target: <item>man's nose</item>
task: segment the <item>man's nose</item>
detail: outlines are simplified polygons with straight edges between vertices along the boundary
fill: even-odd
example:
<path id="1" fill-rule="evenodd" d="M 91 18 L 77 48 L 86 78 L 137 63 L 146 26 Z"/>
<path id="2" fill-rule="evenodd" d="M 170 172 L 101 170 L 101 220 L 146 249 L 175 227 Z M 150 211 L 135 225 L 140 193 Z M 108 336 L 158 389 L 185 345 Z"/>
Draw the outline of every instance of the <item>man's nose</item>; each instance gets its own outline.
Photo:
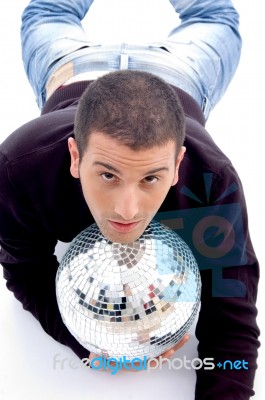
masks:
<path id="1" fill-rule="evenodd" d="M 133 220 L 138 213 L 139 211 L 139 201 L 137 193 L 137 191 L 132 189 L 132 188 L 127 187 L 121 192 L 123 193 L 119 193 L 116 204 L 115 209 L 116 214 L 119 214 L 125 221 L 129 221 Z"/>

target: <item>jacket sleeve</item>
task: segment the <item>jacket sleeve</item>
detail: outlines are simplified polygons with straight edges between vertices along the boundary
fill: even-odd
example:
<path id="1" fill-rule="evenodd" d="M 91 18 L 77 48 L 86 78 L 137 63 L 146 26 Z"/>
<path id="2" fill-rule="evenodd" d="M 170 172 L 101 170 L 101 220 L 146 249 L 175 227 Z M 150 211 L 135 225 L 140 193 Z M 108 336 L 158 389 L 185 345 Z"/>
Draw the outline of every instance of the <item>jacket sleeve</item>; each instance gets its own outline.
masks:
<path id="1" fill-rule="evenodd" d="M 213 358 L 215 367 L 209 371 L 203 368 L 197 370 L 197 379 L 195 395 L 195 400 L 247 400 L 254 394 L 253 387 L 256 367 L 259 331 L 256 321 L 257 310 L 255 306 L 256 302 L 259 276 L 259 265 L 250 238 L 246 205 L 242 185 L 233 167 L 228 165 L 221 179 L 215 184 L 214 193 L 215 199 L 223 199 L 216 202 L 218 213 L 223 219 L 218 221 L 228 221 L 228 231 L 227 242 L 226 257 L 223 258 L 224 264 L 216 262 L 212 253 L 213 260 L 211 268 L 201 268 L 202 287 L 201 308 L 196 329 L 196 335 L 199 341 L 198 350 L 200 359 Z"/>
<path id="2" fill-rule="evenodd" d="M 49 234 L 44 225 L 33 204 L 30 203 L 30 199 L 25 199 L 21 193 L 17 192 L 15 187 L 10 182 L 4 156 L 0 152 L 0 166 L 1 170 L 0 183 L 0 261 L 2 265 L 7 287 L 22 304 L 24 309 L 30 311 L 39 322 L 44 330 L 57 341 L 69 347 L 75 352 L 78 357 L 83 358 L 88 357 L 89 352 L 80 345 L 70 333 L 63 322 L 57 304 L 55 289 L 55 279 L 58 263 L 54 251 L 57 240 Z"/>

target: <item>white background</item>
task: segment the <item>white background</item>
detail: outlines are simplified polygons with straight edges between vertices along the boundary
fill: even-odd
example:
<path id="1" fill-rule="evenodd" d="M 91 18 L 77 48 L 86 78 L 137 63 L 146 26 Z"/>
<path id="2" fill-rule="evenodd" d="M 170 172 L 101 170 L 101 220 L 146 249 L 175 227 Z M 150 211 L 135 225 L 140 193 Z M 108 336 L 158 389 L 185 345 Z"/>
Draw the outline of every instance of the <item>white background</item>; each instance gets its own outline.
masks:
<path id="1" fill-rule="evenodd" d="M 23 311 L 21 306 L 5 288 L 4 279 L 0 279 L 0 399 L 40 400 L 53 399 L 59 400 L 108 398 L 109 400 L 150 399 L 165 399 L 192 400 L 195 381 L 195 372 L 186 370 L 170 371 L 165 369 L 148 373 L 130 373 L 113 376 L 90 370 L 74 369 L 67 363 L 54 369 L 53 360 L 57 353 L 59 361 L 65 358 L 71 361 L 78 361 L 71 351 L 56 342 L 43 332 L 38 323 L 28 312 Z M 226 94 L 221 102 L 212 113 L 206 126 L 217 143 L 233 162 L 242 180 L 247 200 L 252 240 L 261 265 L 261 280 L 259 288 L 258 306 L 259 310 L 258 322 L 261 329 L 265 326 L 263 265 L 265 260 L 264 249 L 264 140 L 265 129 L 264 124 L 265 107 L 264 94 L 265 90 L 264 77 L 265 64 L 263 60 L 264 42 L 265 37 L 263 16 L 264 8 L 262 0 L 251 2 L 235 0 L 235 4 L 241 15 L 241 31 L 244 41 L 242 57 L 237 73 Z M 0 2 L 0 41 L 1 45 L 0 94 L 1 119 L 0 142 L 18 127 L 39 114 L 33 94 L 24 74 L 21 58 L 19 33 L 20 25 L 20 16 L 28 1 L 22 0 Z M 176 17 L 173 9 L 167 0 L 95 0 L 84 24 L 92 40 L 116 41 L 156 40 L 162 38 L 174 25 Z M 265 395 L 264 384 L 264 347 L 260 347 L 259 366 L 255 382 L 255 400 L 263 400 Z M 176 356 L 181 358 L 185 355 L 191 359 L 196 356 L 196 340 L 192 328 L 190 342 Z"/>

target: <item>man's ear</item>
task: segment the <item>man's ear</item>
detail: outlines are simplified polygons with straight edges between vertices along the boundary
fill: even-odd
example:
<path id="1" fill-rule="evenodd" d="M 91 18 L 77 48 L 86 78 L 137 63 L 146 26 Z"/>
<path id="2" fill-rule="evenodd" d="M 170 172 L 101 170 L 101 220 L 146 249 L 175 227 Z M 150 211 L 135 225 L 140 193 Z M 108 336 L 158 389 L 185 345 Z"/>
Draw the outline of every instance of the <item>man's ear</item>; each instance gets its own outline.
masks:
<path id="1" fill-rule="evenodd" d="M 178 182 L 179 176 L 179 169 L 181 162 L 183 159 L 186 151 L 186 147 L 182 146 L 180 149 L 178 156 L 176 160 L 175 173 L 172 185 L 173 186 Z"/>
<path id="2" fill-rule="evenodd" d="M 68 148 L 70 153 L 71 159 L 71 164 L 70 169 L 71 175 L 75 178 L 79 178 L 79 157 L 79 153 L 78 149 L 77 144 L 74 138 L 69 138 L 68 141 Z"/>

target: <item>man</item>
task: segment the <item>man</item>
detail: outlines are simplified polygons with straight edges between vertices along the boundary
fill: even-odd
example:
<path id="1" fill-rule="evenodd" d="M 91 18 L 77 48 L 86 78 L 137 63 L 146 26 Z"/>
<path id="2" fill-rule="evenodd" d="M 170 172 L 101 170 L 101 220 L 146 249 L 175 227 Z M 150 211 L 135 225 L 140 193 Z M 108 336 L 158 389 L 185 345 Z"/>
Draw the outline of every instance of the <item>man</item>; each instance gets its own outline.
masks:
<path id="1" fill-rule="evenodd" d="M 22 44 L 24 65 L 42 111 L 41 116 L 18 129 L 0 147 L 1 174 L 0 179 L 0 232 L 1 250 L 0 257 L 8 287 L 22 303 L 40 322 L 44 330 L 58 341 L 68 346 L 81 358 L 87 357 L 87 351 L 74 339 L 61 320 L 55 296 L 54 283 L 58 262 L 53 252 L 58 239 L 68 243 L 84 228 L 96 221 L 104 235 L 113 241 L 129 242 L 139 237 L 154 216 L 166 221 L 176 230 L 179 221 L 198 222 L 194 229 L 184 226 L 178 231 L 197 251 L 202 280 L 201 308 L 196 333 L 199 343 L 198 350 L 200 359 L 210 357 L 220 362 L 226 360 L 247 362 L 247 368 L 223 369 L 197 369 L 196 399 L 248 399 L 253 393 L 252 388 L 255 374 L 259 332 L 256 323 L 256 300 L 258 277 L 258 263 L 249 237 L 246 208 L 241 183 L 231 163 L 214 143 L 204 128 L 205 120 L 226 89 L 236 69 L 240 53 L 241 41 L 238 31 L 238 15 L 229 0 L 170 1 L 181 19 L 181 25 L 172 31 L 167 40 L 159 44 L 101 46 L 88 42 L 80 23 L 93 1 L 49 1 L 33 0 L 23 13 Z M 223 242 L 218 241 L 210 228 L 219 226 L 223 227 Z"/>

